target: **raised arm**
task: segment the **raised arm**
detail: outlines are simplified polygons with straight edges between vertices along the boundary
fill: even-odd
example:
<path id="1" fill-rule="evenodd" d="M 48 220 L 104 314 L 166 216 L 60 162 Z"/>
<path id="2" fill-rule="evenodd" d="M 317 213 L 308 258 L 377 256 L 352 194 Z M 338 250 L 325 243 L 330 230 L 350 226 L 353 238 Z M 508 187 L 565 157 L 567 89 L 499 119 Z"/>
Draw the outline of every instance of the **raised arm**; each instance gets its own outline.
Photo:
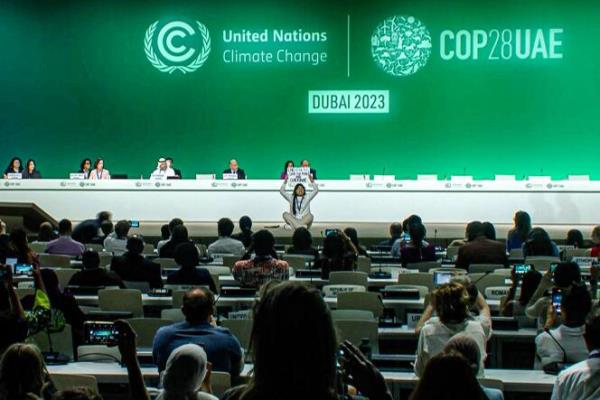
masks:
<path id="1" fill-rule="evenodd" d="M 287 193 L 286 189 L 287 183 L 287 177 L 282 184 L 280 188 L 280 194 L 289 202 L 291 202 L 291 195 Z"/>

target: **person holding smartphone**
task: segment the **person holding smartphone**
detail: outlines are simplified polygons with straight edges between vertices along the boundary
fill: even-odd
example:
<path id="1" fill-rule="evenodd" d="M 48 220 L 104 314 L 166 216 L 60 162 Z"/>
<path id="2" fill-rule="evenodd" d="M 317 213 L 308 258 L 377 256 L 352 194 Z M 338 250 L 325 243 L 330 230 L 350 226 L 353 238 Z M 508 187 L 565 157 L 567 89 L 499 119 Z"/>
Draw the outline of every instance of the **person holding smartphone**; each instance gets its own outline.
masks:
<path id="1" fill-rule="evenodd" d="M 501 315 L 506 316 L 525 316 L 525 308 L 536 290 L 542 278 L 542 274 L 534 269 L 531 269 L 520 276 L 515 272 L 515 268 L 512 269 L 511 276 L 512 284 L 507 296 L 501 300 Z M 515 299 L 516 293 L 519 286 L 521 287 L 520 295 L 518 299 Z"/>
<path id="2" fill-rule="evenodd" d="M 282 216 L 287 228 L 294 230 L 300 227 L 304 227 L 310 229 L 314 220 L 314 216 L 310 210 L 310 204 L 314 198 L 318 193 L 318 186 L 315 182 L 313 177 L 311 175 L 309 178 L 313 188 L 313 191 L 307 193 L 306 188 L 303 184 L 299 183 L 295 185 L 292 193 L 288 193 L 286 190 L 286 186 L 288 181 L 287 176 L 280 189 L 280 194 L 289 202 L 289 211 L 284 212 Z"/>

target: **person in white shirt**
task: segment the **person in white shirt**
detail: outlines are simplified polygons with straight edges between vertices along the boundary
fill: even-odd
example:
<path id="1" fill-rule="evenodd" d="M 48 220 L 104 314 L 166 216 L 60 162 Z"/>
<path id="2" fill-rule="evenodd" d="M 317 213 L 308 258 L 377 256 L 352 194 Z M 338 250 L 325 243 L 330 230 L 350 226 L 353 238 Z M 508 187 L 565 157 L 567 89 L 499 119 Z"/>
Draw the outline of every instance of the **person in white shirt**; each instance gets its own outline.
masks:
<path id="1" fill-rule="evenodd" d="M 208 246 L 208 255 L 211 256 L 215 254 L 230 254 L 241 257 L 245 252 L 245 247 L 241 241 L 231 238 L 234 228 L 233 222 L 228 218 L 221 218 L 218 222 L 218 231 L 219 239 Z"/>
<path id="2" fill-rule="evenodd" d="M 465 334 L 473 338 L 479 347 L 481 358 L 479 370 L 482 374 L 486 357 L 486 335 L 480 322 L 472 319 L 468 311 L 469 296 L 464 286 L 454 281 L 441 286 L 432 293 L 432 303 L 438 317 L 429 319 L 420 329 L 414 371 L 417 376 L 421 377 L 428 361 L 443 350 L 449 340 L 458 334 Z"/>
<path id="3" fill-rule="evenodd" d="M 160 157 L 157 162 L 157 168 L 151 173 L 151 178 L 156 179 L 167 179 L 167 177 L 175 177 L 176 175 L 174 169 L 168 166 L 165 157 Z"/>
<path id="4" fill-rule="evenodd" d="M 307 193 L 305 186 L 299 183 L 294 188 L 292 193 L 286 193 L 287 177 L 284 181 L 280 189 L 281 195 L 288 201 L 290 208 L 289 212 L 284 212 L 282 217 L 286 223 L 286 227 L 295 230 L 300 227 L 310 228 L 314 220 L 314 217 L 310 210 L 310 204 L 313 199 L 318 193 L 318 186 L 312 177 L 309 177 L 313 187 L 312 191 Z"/>
<path id="5" fill-rule="evenodd" d="M 114 232 L 107 236 L 103 243 L 105 251 L 110 252 L 117 256 L 124 254 L 127 250 L 128 232 L 129 234 L 130 225 L 129 221 L 121 220 L 115 226 Z"/>
<path id="6" fill-rule="evenodd" d="M 560 316 L 552 303 L 548 308 L 548 314 L 545 327 L 545 331 L 536 337 L 536 368 L 556 370 L 558 364 L 573 364 L 585 360 L 588 354 L 583 335 L 585 327 L 585 319 L 591 308 L 591 297 L 585 285 L 574 285 L 569 292 L 564 292 L 560 306 Z M 549 329 L 557 324 L 557 320 L 561 322 L 557 328 Z"/>
<path id="7" fill-rule="evenodd" d="M 558 376 L 554 385 L 551 400 L 595 400 L 600 399 L 600 305 L 595 305 L 592 310 L 588 315 L 586 319 L 584 338 L 589 353 L 587 359 L 576 364 L 561 372 Z"/>

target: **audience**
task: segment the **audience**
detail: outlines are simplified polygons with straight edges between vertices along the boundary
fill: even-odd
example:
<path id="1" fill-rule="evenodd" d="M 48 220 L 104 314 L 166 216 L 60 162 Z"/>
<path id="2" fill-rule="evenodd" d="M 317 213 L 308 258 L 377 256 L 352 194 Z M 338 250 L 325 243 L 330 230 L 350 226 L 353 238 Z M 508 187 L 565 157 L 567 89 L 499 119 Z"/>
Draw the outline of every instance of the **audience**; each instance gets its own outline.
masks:
<path id="1" fill-rule="evenodd" d="M 162 258 L 175 258 L 175 250 L 178 245 L 185 243 L 191 244 L 195 246 L 193 242 L 189 238 L 187 227 L 182 224 L 174 227 L 169 241 L 164 244 L 159 251 L 159 256 Z M 198 254 L 198 250 L 196 247 L 196 251 Z"/>
<path id="2" fill-rule="evenodd" d="M 305 227 L 297 227 L 292 236 L 292 246 L 287 249 L 286 253 L 298 255 L 313 256 L 315 260 L 319 257 L 318 250 L 312 246 L 312 236 L 309 230 Z"/>
<path id="3" fill-rule="evenodd" d="M 161 273 L 161 266 L 147 259 L 142 255 L 144 248 L 144 242 L 142 238 L 137 236 L 133 236 L 128 239 L 127 246 L 127 252 L 121 256 L 113 257 L 110 269 L 116 273 L 123 281 L 144 282 L 148 282 L 150 288 L 162 288 L 163 285 Z"/>
<path id="4" fill-rule="evenodd" d="M 258 288 L 263 284 L 271 280 L 287 280 L 289 275 L 288 268 L 288 262 L 280 260 L 273 257 L 275 240 L 271 232 L 264 230 L 260 230 L 253 235 L 253 242 L 252 247 L 256 255 L 251 260 L 241 260 L 236 262 L 232 271 L 234 278 L 239 281 L 241 286 L 246 287 Z"/>
<path id="5" fill-rule="evenodd" d="M 403 234 L 401 238 L 397 239 L 394 243 L 392 247 L 391 252 L 392 257 L 396 258 L 400 258 L 400 250 L 404 247 L 410 243 L 411 239 L 409 231 L 411 225 L 416 224 L 422 224 L 422 220 L 420 216 L 412 214 L 402 222 L 402 226 Z M 428 242 L 424 242 L 424 246 L 428 246 Z"/>
<path id="6" fill-rule="evenodd" d="M 344 233 L 350 240 L 354 246 L 357 252 L 357 255 L 360 256 L 368 257 L 368 254 L 365 248 L 362 247 L 359 242 L 358 234 L 356 229 L 351 227 L 348 227 L 344 229 Z"/>
<path id="7" fill-rule="evenodd" d="M 4 353 L 0 361 L 0 400 L 16 400 L 39 399 L 44 397 L 43 391 L 46 381 L 45 363 L 40 351 L 36 346 L 31 344 L 15 343 L 8 348 Z"/>
<path id="8" fill-rule="evenodd" d="M 98 236 L 98 231 L 104 221 L 109 221 L 112 217 L 111 213 L 106 211 L 102 211 L 97 215 L 96 219 L 91 219 L 85 220 L 79 223 L 75 228 L 71 236 L 75 240 L 79 242 L 84 244 L 91 243 L 94 238 Z"/>
<path id="9" fill-rule="evenodd" d="M 161 240 L 157 243 L 165 242 L 169 240 L 170 236 L 170 233 L 169 224 L 163 224 L 161 227 L 160 232 L 161 230 Z M 158 248 L 158 243 L 157 245 Z"/>
<path id="10" fill-rule="evenodd" d="M 391 248 L 397 240 L 401 239 L 403 231 L 402 228 L 402 224 L 398 222 L 393 222 L 389 228 L 389 232 L 390 238 L 382 241 L 378 243 L 377 247 L 382 248 L 380 249 L 387 250 Z"/>
<path id="11" fill-rule="evenodd" d="M 15 290 L 11 266 L 0 265 L 0 269 L 3 273 L 3 277 L 0 286 L 0 327 L 0 355 L 4 352 L 6 348 L 15 343 L 24 341 L 28 335 L 28 326 L 24 310 Z"/>
<path id="12" fill-rule="evenodd" d="M 10 235 L 10 239 L 7 252 L 5 257 L 17 258 L 17 262 L 21 264 L 39 264 L 39 257 L 29 246 L 25 230 L 21 228 L 16 228 L 11 231 Z"/>
<path id="13" fill-rule="evenodd" d="M 357 254 L 353 244 L 347 236 L 340 230 L 335 230 L 325 237 L 323 241 L 323 248 L 319 257 L 314 264 L 315 268 L 321 269 L 321 275 L 323 279 L 328 279 L 331 271 L 351 271 L 356 269 Z"/>
<path id="14" fill-rule="evenodd" d="M 100 234 L 95 236 L 90 243 L 94 244 L 98 244 L 103 246 L 104 248 L 104 242 L 114 231 L 114 226 L 111 220 L 106 220 L 101 223 L 100 228 Z"/>
<path id="15" fill-rule="evenodd" d="M 426 229 L 424 225 L 420 223 L 416 223 L 409 225 L 408 230 L 411 239 L 412 240 L 400 249 L 400 258 L 403 268 L 406 268 L 408 264 L 431 261 L 435 261 L 436 257 L 435 246 L 430 244 L 425 241 Z"/>
<path id="16" fill-rule="evenodd" d="M 578 248 L 581 249 L 586 248 L 585 242 L 581 231 L 577 229 L 572 229 L 567 232 L 567 236 L 565 244 L 569 246 L 574 246 L 574 248 Z"/>
<path id="17" fill-rule="evenodd" d="M 37 242 L 40 243 L 46 243 L 51 241 L 57 238 L 54 228 L 51 223 L 50 223 L 46 221 L 46 222 L 41 223 L 38 231 Z"/>
<path id="18" fill-rule="evenodd" d="M 442 351 L 447 342 L 454 336 L 460 333 L 468 334 L 476 341 L 480 349 L 481 359 L 480 368 L 482 372 L 486 351 L 486 335 L 481 323 L 472 319 L 468 310 L 469 302 L 469 296 L 464 286 L 458 283 L 452 282 L 441 286 L 432 293 L 432 307 L 438 318 L 430 318 L 424 313 L 418 324 L 423 327 L 419 330 L 419 335 L 417 347 L 417 355 L 414 369 L 417 376 L 422 376 L 429 360 Z"/>
<path id="19" fill-rule="evenodd" d="M 197 288 L 186 293 L 183 298 L 182 312 L 185 316 L 185 321 L 160 328 L 155 336 L 153 346 L 153 358 L 160 372 L 165 369 L 169 356 L 174 349 L 185 344 L 195 344 L 201 346 L 206 352 L 213 371 L 229 372 L 232 377 L 238 377 L 243 367 L 243 351 L 238 340 L 225 328 L 217 327 L 213 317 L 215 300 L 213 295 L 210 291 L 203 288 Z"/>
<path id="20" fill-rule="evenodd" d="M 207 286 L 213 293 L 217 293 L 217 289 L 214 281 L 209 272 L 206 268 L 201 268 L 197 267 L 200 262 L 198 251 L 195 245 L 190 242 L 178 244 L 175 250 L 175 261 L 180 268 L 177 270 L 169 273 L 167 277 L 167 284 L 174 285 Z"/>
<path id="21" fill-rule="evenodd" d="M 107 236 L 103 243 L 104 249 L 106 251 L 114 254 L 115 255 L 122 255 L 127 249 L 127 244 L 129 231 L 131 226 L 129 221 L 124 220 L 120 220 L 114 227 L 114 232 Z"/>
<path id="22" fill-rule="evenodd" d="M 471 264 L 495 264 L 508 266 L 508 259 L 504 247 L 500 242 L 490 239 L 485 236 L 485 229 L 483 224 L 478 221 L 473 221 L 468 224 L 466 228 L 466 234 L 467 242 L 459 248 L 458 256 L 454 265 L 458 268 L 462 268 L 468 271 Z"/>
<path id="23" fill-rule="evenodd" d="M 241 257 L 245 251 L 244 245 L 238 240 L 231 238 L 231 235 L 234 229 L 234 223 L 228 218 L 221 218 L 218 222 L 218 239 L 207 247 L 209 256 L 213 256 L 215 254 L 230 254 Z"/>
<path id="24" fill-rule="evenodd" d="M 77 387 L 58 391 L 52 396 L 51 400 L 102 400 L 102 396 L 94 392 L 91 388 L 83 387 Z"/>
<path id="25" fill-rule="evenodd" d="M 338 393 L 336 367 L 338 344 L 334 327 L 329 309 L 317 289 L 295 282 L 285 282 L 273 286 L 266 292 L 254 309 L 253 323 L 250 346 L 254 363 L 254 372 L 251 376 L 248 384 L 233 388 L 222 397 L 223 400 L 272 400 L 337 399 Z M 353 378 L 349 381 L 363 395 L 371 400 L 391 400 L 392 398 L 380 373 L 352 344 L 346 342 L 341 346 L 344 356 L 342 362 L 349 376 Z"/>
<path id="26" fill-rule="evenodd" d="M 104 268 L 100 266 L 100 258 L 97 252 L 90 250 L 88 250 L 83 253 L 82 258 L 83 269 L 74 274 L 69 281 L 69 286 L 98 287 L 104 287 L 117 286 L 121 288 L 126 288 L 120 277 L 114 271 L 108 271 Z"/>
<path id="27" fill-rule="evenodd" d="M 552 400 L 592 400 L 600 398 L 600 305 L 596 305 L 588 315 L 586 319 L 585 329 L 583 334 L 587 349 L 589 353 L 587 359 L 580 362 L 559 373 L 553 389 Z"/>
<path id="28" fill-rule="evenodd" d="M 535 292 L 542 278 L 542 274 L 535 270 L 531 270 L 523 274 L 522 281 L 520 282 L 513 269 L 511 273 L 511 279 L 512 283 L 507 296 L 502 300 L 501 309 L 501 314 L 504 316 L 511 316 L 520 317 L 525 316 L 525 312 L 527 305 Z M 518 300 L 514 298 L 520 285 L 520 292 Z"/>
<path id="29" fill-rule="evenodd" d="M 66 219 L 62 219 L 58 225 L 59 238 L 56 239 L 49 242 L 46 247 L 45 253 L 64 255 L 75 257 L 80 257 L 85 250 L 85 246 L 82 243 L 78 242 L 71 238 L 72 228 L 71 220 Z"/>
<path id="30" fill-rule="evenodd" d="M 593 227 L 593 229 L 591 235 L 591 237 L 593 245 L 590 251 L 590 256 L 593 257 L 599 257 L 600 255 L 600 225 Z"/>
<path id="31" fill-rule="evenodd" d="M 244 247 L 248 248 L 252 242 L 252 237 L 253 233 L 251 229 L 252 227 L 252 219 L 248 216 L 242 216 L 239 221 L 240 232 L 231 236 L 232 238 L 237 240 L 243 243 Z"/>
<path id="32" fill-rule="evenodd" d="M 547 232 L 543 228 L 535 227 L 529 233 L 527 239 L 522 248 L 524 257 L 538 256 L 559 257 L 559 251 L 557 246 L 550 238 Z"/>
<path id="33" fill-rule="evenodd" d="M 162 240 L 158 242 L 156 248 L 159 253 L 160 253 L 161 248 L 170 240 L 173 232 L 175 228 L 176 227 L 180 225 L 184 225 L 184 222 L 179 218 L 174 218 L 169 222 L 168 227 L 169 233 L 166 238 L 162 228 L 161 226 L 161 230 Z"/>
<path id="34" fill-rule="evenodd" d="M 513 219 L 514 223 L 514 227 L 510 230 L 509 230 L 506 242 L 506 251 L 509 252 L 514 249 L 521 249 L 527 238 L 532 228 L 531 222 L 531 218 L 527 212 L 523 211 L 517 211 L 515 214 Z"/>
<path id="35" fill-rule="evenodd" d="M 482 223 L 483 231 L 483 233 L 486 238 L 490 240 L 496 241 L 496 231 L 494 226 L 491 222 L 487 221 L 486 221 Z"/>
<path id="36" fill-rule="evenodd" d="M 571 290 L 564 293 L 560 303 L 560 315 L 551 303 L 549 306 L 545 329 L 536 339 L 536 366 L 545 370 L 557 370 L 561 368 L 556 364 L 573 364 L 585 360 L 588 354 L 583 336 L 586 317 L 591 309 L 591 297 L 585 285 L 574 285 Z M 560 320 L 560 325 L 554 329 L 549 329 L 557 324 Z"/>

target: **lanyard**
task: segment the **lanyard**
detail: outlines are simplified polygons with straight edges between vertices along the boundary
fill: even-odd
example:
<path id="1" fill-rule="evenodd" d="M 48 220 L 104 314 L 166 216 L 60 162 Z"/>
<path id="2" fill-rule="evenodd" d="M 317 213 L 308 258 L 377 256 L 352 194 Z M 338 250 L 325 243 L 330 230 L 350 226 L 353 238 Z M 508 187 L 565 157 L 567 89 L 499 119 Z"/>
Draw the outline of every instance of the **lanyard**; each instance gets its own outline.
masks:
<path id="1" fill-rule="evenodd" d="M 299 203 L 298 200 L 298 198 L 296 198 L 298 205 L 296 210 L 297 212 L 295 213 L 299 214 L 301 210 L 303 201 L 304 199 L 304 197 L 302 197 L 299 201 Z M 296 207 L 296 204 L 294 204 L 294 207 Z"/>
<path id="2" fill-rule="evenodd" d="M 96 172 L 97 179 L 101 179 L 103 174 L 103 170 L 99 173 L 97 169 Z"/>

